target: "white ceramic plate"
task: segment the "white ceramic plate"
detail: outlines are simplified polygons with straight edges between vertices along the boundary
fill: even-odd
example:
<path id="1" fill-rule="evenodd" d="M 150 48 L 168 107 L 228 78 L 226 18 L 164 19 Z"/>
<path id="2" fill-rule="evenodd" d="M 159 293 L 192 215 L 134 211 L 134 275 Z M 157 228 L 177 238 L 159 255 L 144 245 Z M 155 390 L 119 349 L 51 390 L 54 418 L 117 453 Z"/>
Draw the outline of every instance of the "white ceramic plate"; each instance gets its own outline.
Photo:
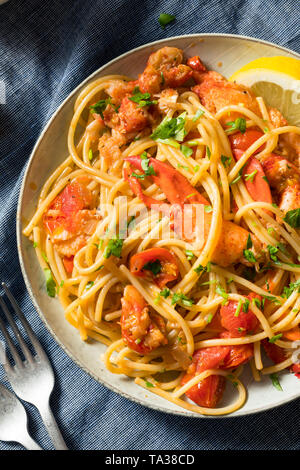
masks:
<path id="1" fill-rule="evenodd" d="M 71 93 L 54 114 L 44 129 L 33 150 L 25 174 L 20 194 L 17 216 L 17 226 L 18 248 L 21 266 L 28 291 L 39 314 L 55 339 L 72 359 L 84 370 L 105 386 L 129 399 L 154 409 L 179 415 L 200 417 L 200 415 L 189 412 L 135 385 L 133 380 L 123 376 L 115 375 L 106 370 L 100 358 L 107 347 L 99 343 L 85 343 L 81 341 L 78 331 L 65 320 L 63 310 L 58 300 L 49 298 L 44 287 L 44 275 L 40 267 L 31 242 L 22 235 L 22 228 L 31 217 L 35 209 L 39 193 L 44 182 L 54 170 L 68 155 L 67 144 L 67 132 L 75 100 L 78 94 L 87 83 L 101 76 L 109 74 L 123 74 L 134 77 L 141 73 L 150 53 L 166 45 L 176 46 L 184 50 L 187 56 L 199 55 L 208 67 L 228 76 L 245 64 L 259 57 L 281 55 L 300 58 L 299 55 L 287 49 L 259 40 L 240 36 L 216 34 L 201 34 L 176 37 L 155 42 L 138 48 L 120 56 L 101 68 L 89 77 Z M 235 412 L 232 416 L 239 416 L 265 410 L 285 403 L 300 396 L 300 381 L 287 372 L 281 375 L 282 392 L 275 390 L 268 376 L 256 384 L 246 372 L 242 379 L 248 389 L 248 399 L 243 408 Z M 232 389 L 228 383 L 226 400 L 227 404 L 231 399 Z"/>

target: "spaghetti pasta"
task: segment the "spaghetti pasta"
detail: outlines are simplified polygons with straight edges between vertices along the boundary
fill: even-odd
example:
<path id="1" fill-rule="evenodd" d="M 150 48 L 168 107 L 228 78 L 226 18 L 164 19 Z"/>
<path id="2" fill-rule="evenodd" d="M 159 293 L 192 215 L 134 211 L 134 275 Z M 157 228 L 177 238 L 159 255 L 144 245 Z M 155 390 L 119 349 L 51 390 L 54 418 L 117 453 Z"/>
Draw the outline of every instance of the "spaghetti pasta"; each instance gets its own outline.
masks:
<path id="1" fill-rule="evenodd" d="M 184 65 L 182 51 L 172 47 L 165 47 L 151 55 L 144 71 L 136 81 L 118 74 L 99 78 L 85 87 L 76 100 L 68 136 L 69 155 L 44 184 L 35 213 L 23 232 L 33 242 L 41 267 L 47 274 L 47 287 L 49 295 L 56 291 L 68 321 L 77 328 L 83 341 L 89 337 L 108 346 L 103 361 L 110 372 L 134 377 L 137 384 L 193 412 L 215 415 L 233 413 L 246 401 L 246 389 L 233 370 L 250 360 L 254 380 L 260 381 L 260 374 L 272 374 L 289 367 L 298 374 L 300 369 L 292 360 L 293 342 L 300 339 L 300 266 L 298 262 L 300 254 L 300 171 L 295 156 L 299 150 L 300 128 L 288 125 L 282 116 L 280 127 L 276 126 L 262 97 L 256 98 L 250 90 L 226 80 L 215 72 L 208 72 L 198 57 L 190 58 Z M 236 386 L 239 397 L 228 406 L 218 407 L 225 385 L 225 377 Z M 263 348 L 276 365 L 264 366 Z"/>

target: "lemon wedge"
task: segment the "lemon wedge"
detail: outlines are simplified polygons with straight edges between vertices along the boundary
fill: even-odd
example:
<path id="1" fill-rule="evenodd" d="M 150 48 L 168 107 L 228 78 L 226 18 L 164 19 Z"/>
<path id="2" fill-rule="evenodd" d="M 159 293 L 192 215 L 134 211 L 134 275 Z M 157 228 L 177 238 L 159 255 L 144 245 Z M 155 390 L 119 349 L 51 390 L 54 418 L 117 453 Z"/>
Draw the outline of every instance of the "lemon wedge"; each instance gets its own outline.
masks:
<path id="1" fill-rule="evenodd" d="M 275 56 L 273 57 L 262 57 L 247 64 L 233 74 L 229 80 L 242 84 L 251 88 L 257 96 L 262 96 L 267 104 L 272 107 L 278 108 L 291 125 L 300 125 L 300 60 L 294 58 L 282 56 Z"/>

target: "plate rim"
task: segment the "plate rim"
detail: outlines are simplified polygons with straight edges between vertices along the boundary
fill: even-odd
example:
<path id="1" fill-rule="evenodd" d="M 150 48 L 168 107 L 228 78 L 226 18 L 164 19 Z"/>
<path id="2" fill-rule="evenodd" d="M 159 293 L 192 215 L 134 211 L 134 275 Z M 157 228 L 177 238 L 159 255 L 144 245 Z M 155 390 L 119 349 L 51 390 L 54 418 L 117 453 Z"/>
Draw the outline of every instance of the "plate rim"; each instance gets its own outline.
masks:
<path id="1" fill-rule="evenodd" d="M 273 405 L 267 405 L 263 407 L 255 408 L 249 411 L 245 411 L 241 408 L 232 414 L 213 416 L 194 413 L 184 409 L 180 410 L 165 409 L 160 406 L 147 401 L 143 402 L 140 399 L 118 389 L 112 384 L 103 379 L 98 376 L 81 362 L 58 337 L 46 319 L 33 293 L 30 281 L 26 271 L 23 255 L 21 217 L 21 212 L 22 202 L 28 175 L 36 153 L 43 139 L 49 128 L 67 102 L 94 77 L 116 62 L 125 57 L 147 48 L 171 41 L 191 38 L 198 39 L 202 39 L 214 37 L 244 40 L 267 45 L 291 54 L 300 60 L 300 54 L 293 50 L 262 39 L 249 36 L 223 33 L 204 33 L 189 34 L 173 36 L 147 43 L 127 51 L 104 64 L 87 77 L 74 88 L 56 109 L 43 127 L 33 148 L 23 171 L 22 182 L 20 186 L 18 200 L 16 216 L 16 231 L 18 256 L 22 274 L 25 284 L 31 300 L 38 314 L 52 337 L 56 342 L 74 363 L 96 381 L 111 391 L 133 402 L 159 412 L 177 416 L 182 416 L 187 418 L 210 419 L 231 419 L 238 418 L 259 413 L 277 408 L 293 401 L 300 397 L 300 393 L 296 394 Z"/>

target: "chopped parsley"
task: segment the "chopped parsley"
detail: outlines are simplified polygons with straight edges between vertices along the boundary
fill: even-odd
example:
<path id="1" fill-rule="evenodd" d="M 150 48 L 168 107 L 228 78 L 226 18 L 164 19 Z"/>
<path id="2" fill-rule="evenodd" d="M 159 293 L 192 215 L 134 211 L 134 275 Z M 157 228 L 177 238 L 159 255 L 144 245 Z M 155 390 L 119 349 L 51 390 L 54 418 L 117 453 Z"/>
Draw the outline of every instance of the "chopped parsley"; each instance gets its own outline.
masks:
<path id="1" fill-rule="evenodd" d="M 220 295 L 222 298 L 223 296 L 224 302 L 223 300 L 222 304 L 223 306 L 226 302 L 227 304 L 228 299 L 228 295 L 224 288 L 220 285 L 219 284 L 216 288 L 216 293 Z"/>
<path id="2" fill-rule="evenodd" d="M 151 135 L 152 140 L 158 140 L 163 143 L 167 143 L 170 144 L 171 139 L 182 142 L 187 132 L 184 127 L 185 123 L 186 111 L 176 118 L 165 117 L 161 123 L 159 124 Z M 180 145 L 175 142 L 175 144 Z"/>
<path id="3" fill-rule="evenodd" d="M 240 171 L 238 176 L 230 183 L 230 186 L 238 182 L 242 178 L 242 174 L 241 171 Z"/>
<path id="4" fill-rule="evenodd" d="M 169 297 L 170 293 L 170 290 L 168 288 L 164 288 L 164 289 L 160 291 L 159 295 L 164 298 L 165 298 Z"/>
<path id="5" fill-rule="evenodd" d="M 132 172 L 130 176 L 132 177 L 136 177 L 135 178 L 144 180 L 145 178 L 145 174 L 138 174 L 134 172 Z"/>
<path id="6" fill-rule="evenodd" d="M 300 228 L 300 208 L 292 210 L 291 210 L 287 212 L 283 220 L 291 226 L 291 227 L 296 228 Z"/>
<path id="7" fill-rule="evenodd" d="M 297 288 L 299 294 L 300 292 L 300 279 L 299 279 L 294 283 L 290 283 L 288 287 L 285 286 L 283 290 L 283 294 L 282 296 L 286 298 L 290 298 L 289 297 Z"/>
<path id="8" fill-rule="evenodd" d="M 240 131 L 242 134 L 245 133 L 246 129 L 246 120 L 243 118 L 238 118 L 234 121 L 228 122 L 225 124 L 228 126 L 230 126 L 228 130 L 229 131 Z"/>
<path id="9" fill-rule="evenodd" d="M 243 253 L 246 260 L 253 263 L 256 263 L 256 259 L 252 251 L 248 249 L 244 250 L 243 249 Z"/>
<path id="10" fill-rule="evenodd" d="M 34 242 L 33 245 L 34 249 L 35 248 L 38 246 L 37 242 Z"/>
<path id="11" fill-rule="evenodd" d="M 251 181 L 249 182 L 253 183 L 254 178 L 256 174 L 258 171 L 259 170 L 255 170 L 250 174 L 245 174 L 245 180 L 247 181 Z"/>
<path id="12" fill-rule="evenodd" d="M 141 166 L 142 168 L 145 173 L 145 175 L 149 176 L 152 175 L 156 175 L 156 174 L 154 170 L 153 165 L 150 165 L 150 160 L 147 156 L 146 152 L 143 152 L 141 155 L 141 161 L 142 159 Z"/>
<path id="13" fill-rule="evenodd" d="M 41 253 L 41 254 L 43 258 L 46 262 L 47 263 L 49 263 L 48 257 L 47 257 L 46 253 L 42 252 Z"/>
<path id="14" fill-rule="evenodd" d="M 155 387 L 154 386 L 151 382 L 147 381 L 145 381 L 146 386 L 149 388 Z"/>
<path id="15" fill-rule="evenodd" d="M 208 262 L 206 266 L 199 265 L 198 267 L 194 268 L 194 271 L 198 274 L 205 272 L 210 272 L 210 262 Z"/>
<path id="16" fill-rule="evenodd" d="M 206 154 L 208 158 L 209 159 L 210 159 L 211 153 L 211 151 L 209 147 L 207 145 L 206 148 Z"/>
<path id="17" fill-rule="evenodd" d="M 162 271 L 162 267 L 160 261 L 158 260 L 155 261 L 146 263 L 143 267 L 143 270 L 147 270 L 152 272 L 154 276 L 155 276 L 161 272 Z"/>
<path id="18" fill-rule="evenodd" d="M 100 115 L 103 120 L 103 112 L 106 108 L 108 104 L 111 104 L 111 98 L 106 98 L 108 99 L 103 99 L 98 101 L 98 102 L 91 106 L 90 107 L 91 112 L 93 112 L 97 114 L 101 114 Z"/>
<path id="19" fill-rule="evenodd" d="M 184 306 L 191 306 L 194 302 L 194 300 L 189 298 L 182 293 L 174 293 L 172 297 L 171 304 L 173 305 L 177 303 L 179 303 L 183 305 Z"/>
<path id="20" fill-rule="evenodd" d="M 248 236 L 246 247 L 248 251 L 250 248 L 252 248 L 253 245 L 250 233 Z"/>
<path id="21" fill-rule="evenodd" d="M 207 315 L 205 320 L 207 324 L 211 323 L 211 322 L 213 318 L 213 314 L 209 313 L 211 314 Z"/>
<path id="22" fill-rule="evenodd" d="M 185 253 L 187 257 L 187 258 L 189 261 L 192 260 L 192 259 L 194 256 L 193 252 L 190 250 L 186 250 Z"/>
<path id="23" fill-rule="evenodd" d="M 277 335 L 276 335 L 269 339 L 269 343 L 274 343 L 279 339 L 282 337 L 282 333 L 281 333 Z"/>
<path id="24" fill-rule="evenodd" d="M 225 168 L 229 167 L 232 161 L 232 157 L 228 157 L 223 155 L 221 155 L 221 161 L 223 165 Z"/>
<path id="25" fill-rule="evenodd" d="M 242 305 L 243 303 L 242 299 L 239 299 L 238 304 L 236 310 L 234 314 L 235 317 L 238 317 L 241 310 Z"/>
<path id="26" fill-rule="evenodd" d="M 244 313 L 247 313 L 249 308 L 250 303 L 249 299 L 245 299 L 244 303 L 243 304 L 242 309 Z"/>
<path id="27" fill-rule="evenodd" d="M 49 297 L 55 297 L 56 295 L 56 285 L 54 279 L 53 279 L 51 270 L 48 268 L 44 269 L 44 270 L 46 282 L 46 287 L 47 293 Z"/>
<path id="28" fill-rule="evenodd" d="M 185 145 L 182 144 L 180 148 L 181 151 L 186 158 L 190 157 L 193 153 L 193 150 L 189 147 Z"/>
<path id="29" fill-rule="evenodd" d="M 94 284 L 94 282 L 93 281 L 89 281 L 86 285 L 86 288 L 87 290 L 91 288 Z"/>
<path id="30" fill-rule="evenodd" d="M 270 259 L 275 262 L 278 262 L 278 257 L 277 259 L 276 253 L 279 251 L 277 247 L 270 245 L 268 245 L 267 248 L 269 252 Z"/>
<path id="31" fill-rule="evenodd" d="M 274 374 L 270 374 L 270 378 L 274 387 L 278 390 L 280 391 L 284 391 L 283 390 L 280 384 L 278 377 L 276 373 L 272 373 Z"/>
<path id="32" fill-rule="evenodd" d="M 147 92 L 148 93 L 141 93 L 139 87 L 135 87 L 133 91 L 133 96 L 129 97 L 129 101 L 130 100 L 138 104 L 140 108 L 141 107 L 148 106 L 155 104 L 156 104 L 159 102 L 156 100 L 153 101 L 148 99 L 151 98 L 151 94 Z"/>
<path id="33" fill-rule="evenodd" d="M 112 255 L 120 258 L 121 256 L 122 249 L 123 245 L 123 240 L 118 238 L 113 238 L 115 239 L 110 239 L 105 249 L 103 254 L 104 258 L 108 258 Z"/>
<path id="34" fill-rule="evenodd" d="M 93 153 L 92 149 L 89 149 L 88 156 L 89 160 L 92 161 L 93 159 Z"/>
<path id="35" fill-rule="evenodd" d="M 213 211 L 213 209 L 211 205 L 204 205 L 204 209 L 206 213 L 209 213 Z"/>
<path id="36" fill-rule="evenodd" d="M 159 19 L 158 19 L 160 26 L 164 29 L 166 25 L 175 20 L 176 18 L 175 16 L 170 14 L 164 13 L 163 13 L 159 15 Z"/>

